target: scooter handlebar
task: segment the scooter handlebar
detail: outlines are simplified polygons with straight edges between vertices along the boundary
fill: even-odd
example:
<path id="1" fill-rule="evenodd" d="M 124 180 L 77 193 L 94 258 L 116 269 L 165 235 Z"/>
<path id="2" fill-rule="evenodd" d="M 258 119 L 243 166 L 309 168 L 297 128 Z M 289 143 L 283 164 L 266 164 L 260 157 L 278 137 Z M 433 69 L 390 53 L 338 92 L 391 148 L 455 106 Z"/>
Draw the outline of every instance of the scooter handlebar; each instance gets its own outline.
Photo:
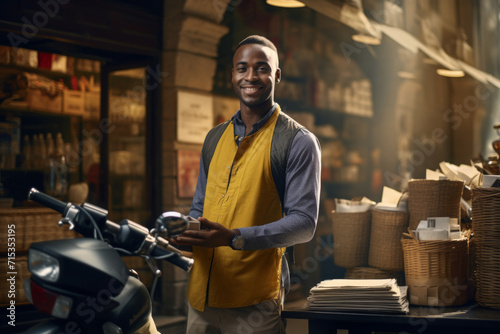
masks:
<path id="1" fill-rule="evenodd" d="M 177 253 L 178 252 L 173 252 L 162 247 L 158 245 L 152 252 L 152 256 L 155 258 L 156 257 L 160 257 L 165 256 L 165 260 L 166 260 L 188 272 L 190 271 L 194 262 L 195 261 L 191 258 L 186 257 Z"/>
<path id="2" fill-rule="evenodd" d="M 123 229 L 124 225 L 118 225 L 109 221 L 106 222 L 107 231 L 117 237 L 120 233 L 125 233 L 120 246 L 124 248 L 134 245 L 133 250 L 135 250 L 134 242 L 141 243 L 149 233 L 147 229 L 135 223 L 128 221 L 124 224 L 131 228 L 126 228 L 127 234 Z M 181 251 L 169 245 L 168 241 L 158 237 L 159 242 L 150 254 L 154 257 L 163 258 L 186 271 L 190 271 L 194 261 L 193 259 L 183 256 Z M 68 207 L 72 207 L 72 204 L 63 202 L 33 188 L 32 188 L 28 195 L 28 199 L 43 205 L 65 215 Z"/>
<path id="3" fill-rule="evenodd" d="M 43 205 L 56 211 L 62 214 L 64 214 L 68 204 L 54 198 L 42 192 L 41 192 L 34 188 L 32 188 L 29 193 L 28 195 L 28 199 Z"/>

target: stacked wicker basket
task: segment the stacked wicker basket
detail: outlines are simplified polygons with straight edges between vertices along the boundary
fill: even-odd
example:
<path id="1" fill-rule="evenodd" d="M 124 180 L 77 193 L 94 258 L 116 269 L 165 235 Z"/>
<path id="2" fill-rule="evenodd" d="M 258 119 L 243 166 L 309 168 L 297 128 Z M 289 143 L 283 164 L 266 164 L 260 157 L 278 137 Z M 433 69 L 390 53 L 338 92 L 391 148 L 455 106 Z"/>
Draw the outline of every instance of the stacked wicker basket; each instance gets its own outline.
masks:
<path id="1" fill-rule="evenodd" d="M 467 289 L 467 258 L 468 240 L 419 241 L 412 238 L 402 240 L 403 249 L 405 258 L 405 270 L 406 284 L 408 285 L 410 293 L 410 303 L 415 305 L 444 306 L 461 305 L 466 303 L 468 298 Z"/>
<path id="2" fill-rule="evenodd" d="M 468 239 L 457 240 L 420 241 L 414 237 L 401 240 L 404 254 L 405 276 L 409 291 L 410 303 L 417 305 L 444 306 L 459 305 L 467 303 L 468 253 Z M 460 219 L 460 203 L 464 186 L 463 181 L 441 180 L 413 180 L 408 183 L 409 191 L 409 206 L 410 221 L 409 225 L 410 230 L 415 230 L 421 220 L 426 220 L 430 217 L 447 217 Z"/>
<path id="3" fill-rule="evenodd" d="M 447 217 L 460 219 L 461 207 L 461 198 L 463 193 L 464 185 L 463 181 L 441 180 L 412 180 L 408 183 L 409 197 L 409 202 L 408 204 L 410 216 L 410 220 L 409 225 L 410 229 L 415 230 L 421 220 L 425 220 L 429 217 Z"/>
<path id="4" fill-rule="evenodd" d="M 371 223 L 371 211 L 364 212 L 336 212 L 332 213 L 332 229 L 334 241 L 334 263 L 338 266 L 348 268 L 358 267 L 367 265 L 367 258 L 369 246 Z"/>
<path id="5" fill-rule="evenodd" d="M 389 211 L 374 209 L 372 211 L 372 224 L 368 262 L 369 266 L 389 271 L 396 272 L 403 271 L 404 267 L 403 254 L 400 241 L 403 232 L 407 231 L 408 221 L 408 213 L 399 211 Z"/>
<path id="6" fill-rule="evenodd" d="M 400 242 L 401 236 L 408 226 L 408 216 L 407 212 L 388 211 L 373 209 L 366 212 L 340 213 L 334 212 L 332 216 L 332 229 L 334 241 L 334 262 L 337 266 L 347 268 L 345 278 L 358 279 L 396 278 L 399 284 L 403 284 L 403 255 Z"/>
<path id="7" fill-rule="evenodd" d="M 487 188 L 472 187 L 472 212 L 473 250 L 474 266 L 473 264 L 475 283 L 475 298 L 478 304 L 487 307 L 500 308 L 500 202 L 500 188 L 486 187 Z"/>
<path id="8" fill-rule="evenodd" d="M 398 278 L 401 285 L 401 278 L 404 269 L 405 284 L 409 286 L 410 303 L 420 305 L 436 305 L 443 306 L 464 304 L 467 300 L 468 266 L 468 240 L 418 241 L 415 237 L 402 239 L 403 235 L 408 229 L 415 230 L 419 222 L 430 217 L 447 217 L 460 219 L 461 201 L 464 185 L 463 181 L 439 180 L 411 180 L 409 184 L 408 212 L 379 210 L 375 208 L 367 212 L 355 213 L 332 213 L 334 247 L 334 263 L 338 266 L 347 268 L 346 278 Z"/>

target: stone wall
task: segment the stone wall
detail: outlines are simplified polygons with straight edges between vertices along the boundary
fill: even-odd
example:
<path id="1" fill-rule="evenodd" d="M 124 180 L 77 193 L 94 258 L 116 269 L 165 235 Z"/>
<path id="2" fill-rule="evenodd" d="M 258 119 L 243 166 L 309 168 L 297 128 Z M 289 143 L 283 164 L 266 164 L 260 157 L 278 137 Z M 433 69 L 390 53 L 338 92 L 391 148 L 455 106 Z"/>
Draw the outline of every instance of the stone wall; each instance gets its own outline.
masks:
<path id="1" fill-rule="evenodd" d="M 163 211 L 174 210 L 187 214 L 191 204 L 192 198 L 180 199 L 178 195 L 176 154 L 179 149 L 197 150 L 201 151 L 201 145 L 186 144 L 177 141 L 177 95 L 179 90 L 211 94 L 216 67 L 216 60 L 219 41 L 229 30 L 226 26 L 220 24 L 226 7 L 230 0 L 203 1 L 199 0 L 169 1 L 165 0 L 164 7 L 163 36 L 163 46 L 161 64 L 162 71 L 167 73 L 162 83 L 161 104 L 162 179 L 162 207 Z M 186 293 L 188 274 L 166 261 L 163 265 L 163 275 L 161 281 L 161 301 L 158 306 L 161 313 L 168 314 L 186 314 L 187 308 Z"/>

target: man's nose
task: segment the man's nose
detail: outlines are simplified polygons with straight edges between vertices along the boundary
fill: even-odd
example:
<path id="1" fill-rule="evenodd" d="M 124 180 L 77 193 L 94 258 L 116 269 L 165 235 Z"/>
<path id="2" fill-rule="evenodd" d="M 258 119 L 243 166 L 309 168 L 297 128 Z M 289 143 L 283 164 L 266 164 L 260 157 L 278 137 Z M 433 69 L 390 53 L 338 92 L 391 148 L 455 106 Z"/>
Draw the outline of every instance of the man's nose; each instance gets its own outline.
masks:
<path id="1" fill-rule="evenodd" d="M 245 78 L 246 81 L 253 81 L 258 80 L 257 71 L 251 68 L 249 68 L 246 73 Z"/>

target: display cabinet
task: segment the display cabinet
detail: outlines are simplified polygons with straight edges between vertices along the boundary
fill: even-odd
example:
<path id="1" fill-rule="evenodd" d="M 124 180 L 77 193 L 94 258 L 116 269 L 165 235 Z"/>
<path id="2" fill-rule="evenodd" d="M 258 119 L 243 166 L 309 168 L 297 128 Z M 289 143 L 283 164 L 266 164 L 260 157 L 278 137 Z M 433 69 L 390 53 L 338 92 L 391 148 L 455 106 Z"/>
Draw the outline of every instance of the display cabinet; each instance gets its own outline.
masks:
<path id="1" fill-rule="evenodd" d="M 29 188 L 34 187 L 62 200 L 78 201 L 85 193 L 85 199 L 108 210 L 110 219 L 118 221 L 125 218 L 147 225 L 150 221 L 156 201 L 151 198 L 152 162 L 148 160 L 152 151 L 152 133 L 147 114 L 151 104 L 151 91 L 145 89 L 148 62 L 121 63 L 115 62 L 110 64 L 94 60 L 64 57 L 64 65 L 43 65 L 40 52 L 0 46 L 4 56 L 0 64 L 1 97 L 0 102 L 0 154 L 1 198 L 4 206 L 25 206 Z M 63 56 L 51 55 L 52 60 Z M 29 62 L 30 57 L 36 57 L 36 61 Z"/>
<path id="2" fill-rule="evenodd" d="M 90 92 L 88 88 L 98 87 L 99 75 L 99 64 L 94 61 L 65 57 L 57 55 L 36 52 L 32 50 L 16 49 L 0 45 L 0 158 L 0 165 L 3 203 L 7 206 L 21 206 L 26 199 L 29 189 L 35 187 L 61 199 L 68 199 L 70 186 L 82 182 L 86 179 L 86 166 L 92 154 L 83 154 L 82 147 L 88 149 L 86 134 L 87 121 L 98 116 L 98 92 Z"/>

